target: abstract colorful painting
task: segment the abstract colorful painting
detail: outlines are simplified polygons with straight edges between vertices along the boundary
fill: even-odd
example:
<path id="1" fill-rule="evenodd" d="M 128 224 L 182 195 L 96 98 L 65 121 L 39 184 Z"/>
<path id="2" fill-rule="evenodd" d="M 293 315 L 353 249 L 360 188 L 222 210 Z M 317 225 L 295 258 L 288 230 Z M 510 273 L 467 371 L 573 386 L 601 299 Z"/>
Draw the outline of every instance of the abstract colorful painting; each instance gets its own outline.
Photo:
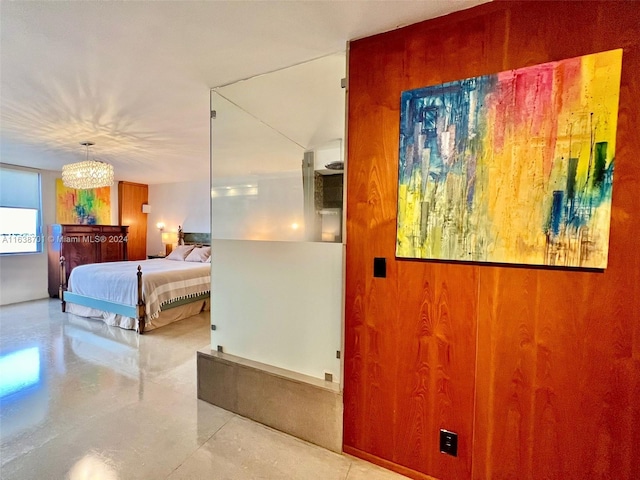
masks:
<path id="1" fill-rule="evenodd" d="M 604 52 L 402 92 L 401 100 L 399 174 L 396 257 L 482 262 L 510 263 L 591 268 L 605 268 L 607 264 L 622 50 Z"/>
<path id="2" fill-rule="evenodd" d="M 110 187 L 105 187 L 94 189 L 78 190 L 64 186 L 61 179 L 56 179 L 56 223 L 65 224 L 102 224 L 111 225 L 110 201 L 111 191 Z"/>

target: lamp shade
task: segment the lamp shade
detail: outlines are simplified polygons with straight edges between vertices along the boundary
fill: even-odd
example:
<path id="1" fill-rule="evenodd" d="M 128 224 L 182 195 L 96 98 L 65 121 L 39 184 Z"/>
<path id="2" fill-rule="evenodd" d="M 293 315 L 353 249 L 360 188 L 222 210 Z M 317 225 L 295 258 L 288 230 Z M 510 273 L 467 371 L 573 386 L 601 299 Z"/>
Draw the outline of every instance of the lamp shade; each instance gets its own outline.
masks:
<path id="1" fill-rule="evenodd" d="M 177 232 L 163 232 L 162 235 L 162 243 L 165 244 L 174 244 L 178 242 L 178 236 Z"/>

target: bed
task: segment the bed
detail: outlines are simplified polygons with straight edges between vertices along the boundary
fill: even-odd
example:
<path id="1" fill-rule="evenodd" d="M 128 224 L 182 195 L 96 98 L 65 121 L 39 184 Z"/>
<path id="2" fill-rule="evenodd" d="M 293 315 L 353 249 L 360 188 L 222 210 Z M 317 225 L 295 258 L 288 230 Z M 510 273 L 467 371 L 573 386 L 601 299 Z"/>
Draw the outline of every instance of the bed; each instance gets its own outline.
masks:
<path id="1" fill-rule="evenodd" d="M 97 263 L 78 266 L 73 269 L 69 277 L 68 285 L 62 284 L 60 290 L 62 310 L 80 316 L 97 318 L 112 326 L 136 330 L 139 334 L 197 314 L 209 308 L 210 278 L 210 250 L 208 234 L 192 234 L 180 232 L 179 246 L 167 257 L 138 261 Z M 65 260 L 63 256 L 60 260 L 61 276 L 64 280 Z"/>

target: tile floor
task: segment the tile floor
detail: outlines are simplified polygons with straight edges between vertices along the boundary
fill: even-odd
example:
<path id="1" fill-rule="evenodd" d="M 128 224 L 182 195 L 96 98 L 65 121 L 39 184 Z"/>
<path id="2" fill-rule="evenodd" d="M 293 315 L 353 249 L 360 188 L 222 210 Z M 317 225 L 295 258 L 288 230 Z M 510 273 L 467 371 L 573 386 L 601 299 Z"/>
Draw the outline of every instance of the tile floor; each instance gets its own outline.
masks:
<path id="1" fill-rule="evenodd" d="M 100 322 L 60 313 L 59 301 L 46 299 L 0 307 L 0 476 L 3 480 L 26 479 L 112 480 L 119 479 L 213 479 L 218 480 L 279 479 L 393 480 L 407 478 L 351 457 L 339 455 L 263 426 L 196 399 L 196 350 L 209 345 L 209 313 L 203 314 L 139 336 L 133 332 L 105 326 Z"/>

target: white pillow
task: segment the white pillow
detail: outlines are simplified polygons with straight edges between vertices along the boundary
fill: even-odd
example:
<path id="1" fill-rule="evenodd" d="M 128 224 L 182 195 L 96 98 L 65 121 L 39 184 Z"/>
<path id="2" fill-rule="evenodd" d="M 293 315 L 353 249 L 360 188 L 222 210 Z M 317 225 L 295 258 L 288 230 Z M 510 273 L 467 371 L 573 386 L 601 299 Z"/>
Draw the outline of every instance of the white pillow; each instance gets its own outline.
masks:
<path id="1" fill-rule="evenodd" d="M 210 259 L 211 251 L 211 247 L 204 246 L 202 247 L 197 247 L 192 250 L 185 259 L 185 261 L 190 262 L 206 262 L 209 257 Z"/>
<path id="2" fill-rule="evenodd" d="M 181 245 L 174 248 L 170 254 L 166 258 L 167 260 L 171 260 L 184 261 L 186 258 L 194 248 L 194 245 Z"/>

